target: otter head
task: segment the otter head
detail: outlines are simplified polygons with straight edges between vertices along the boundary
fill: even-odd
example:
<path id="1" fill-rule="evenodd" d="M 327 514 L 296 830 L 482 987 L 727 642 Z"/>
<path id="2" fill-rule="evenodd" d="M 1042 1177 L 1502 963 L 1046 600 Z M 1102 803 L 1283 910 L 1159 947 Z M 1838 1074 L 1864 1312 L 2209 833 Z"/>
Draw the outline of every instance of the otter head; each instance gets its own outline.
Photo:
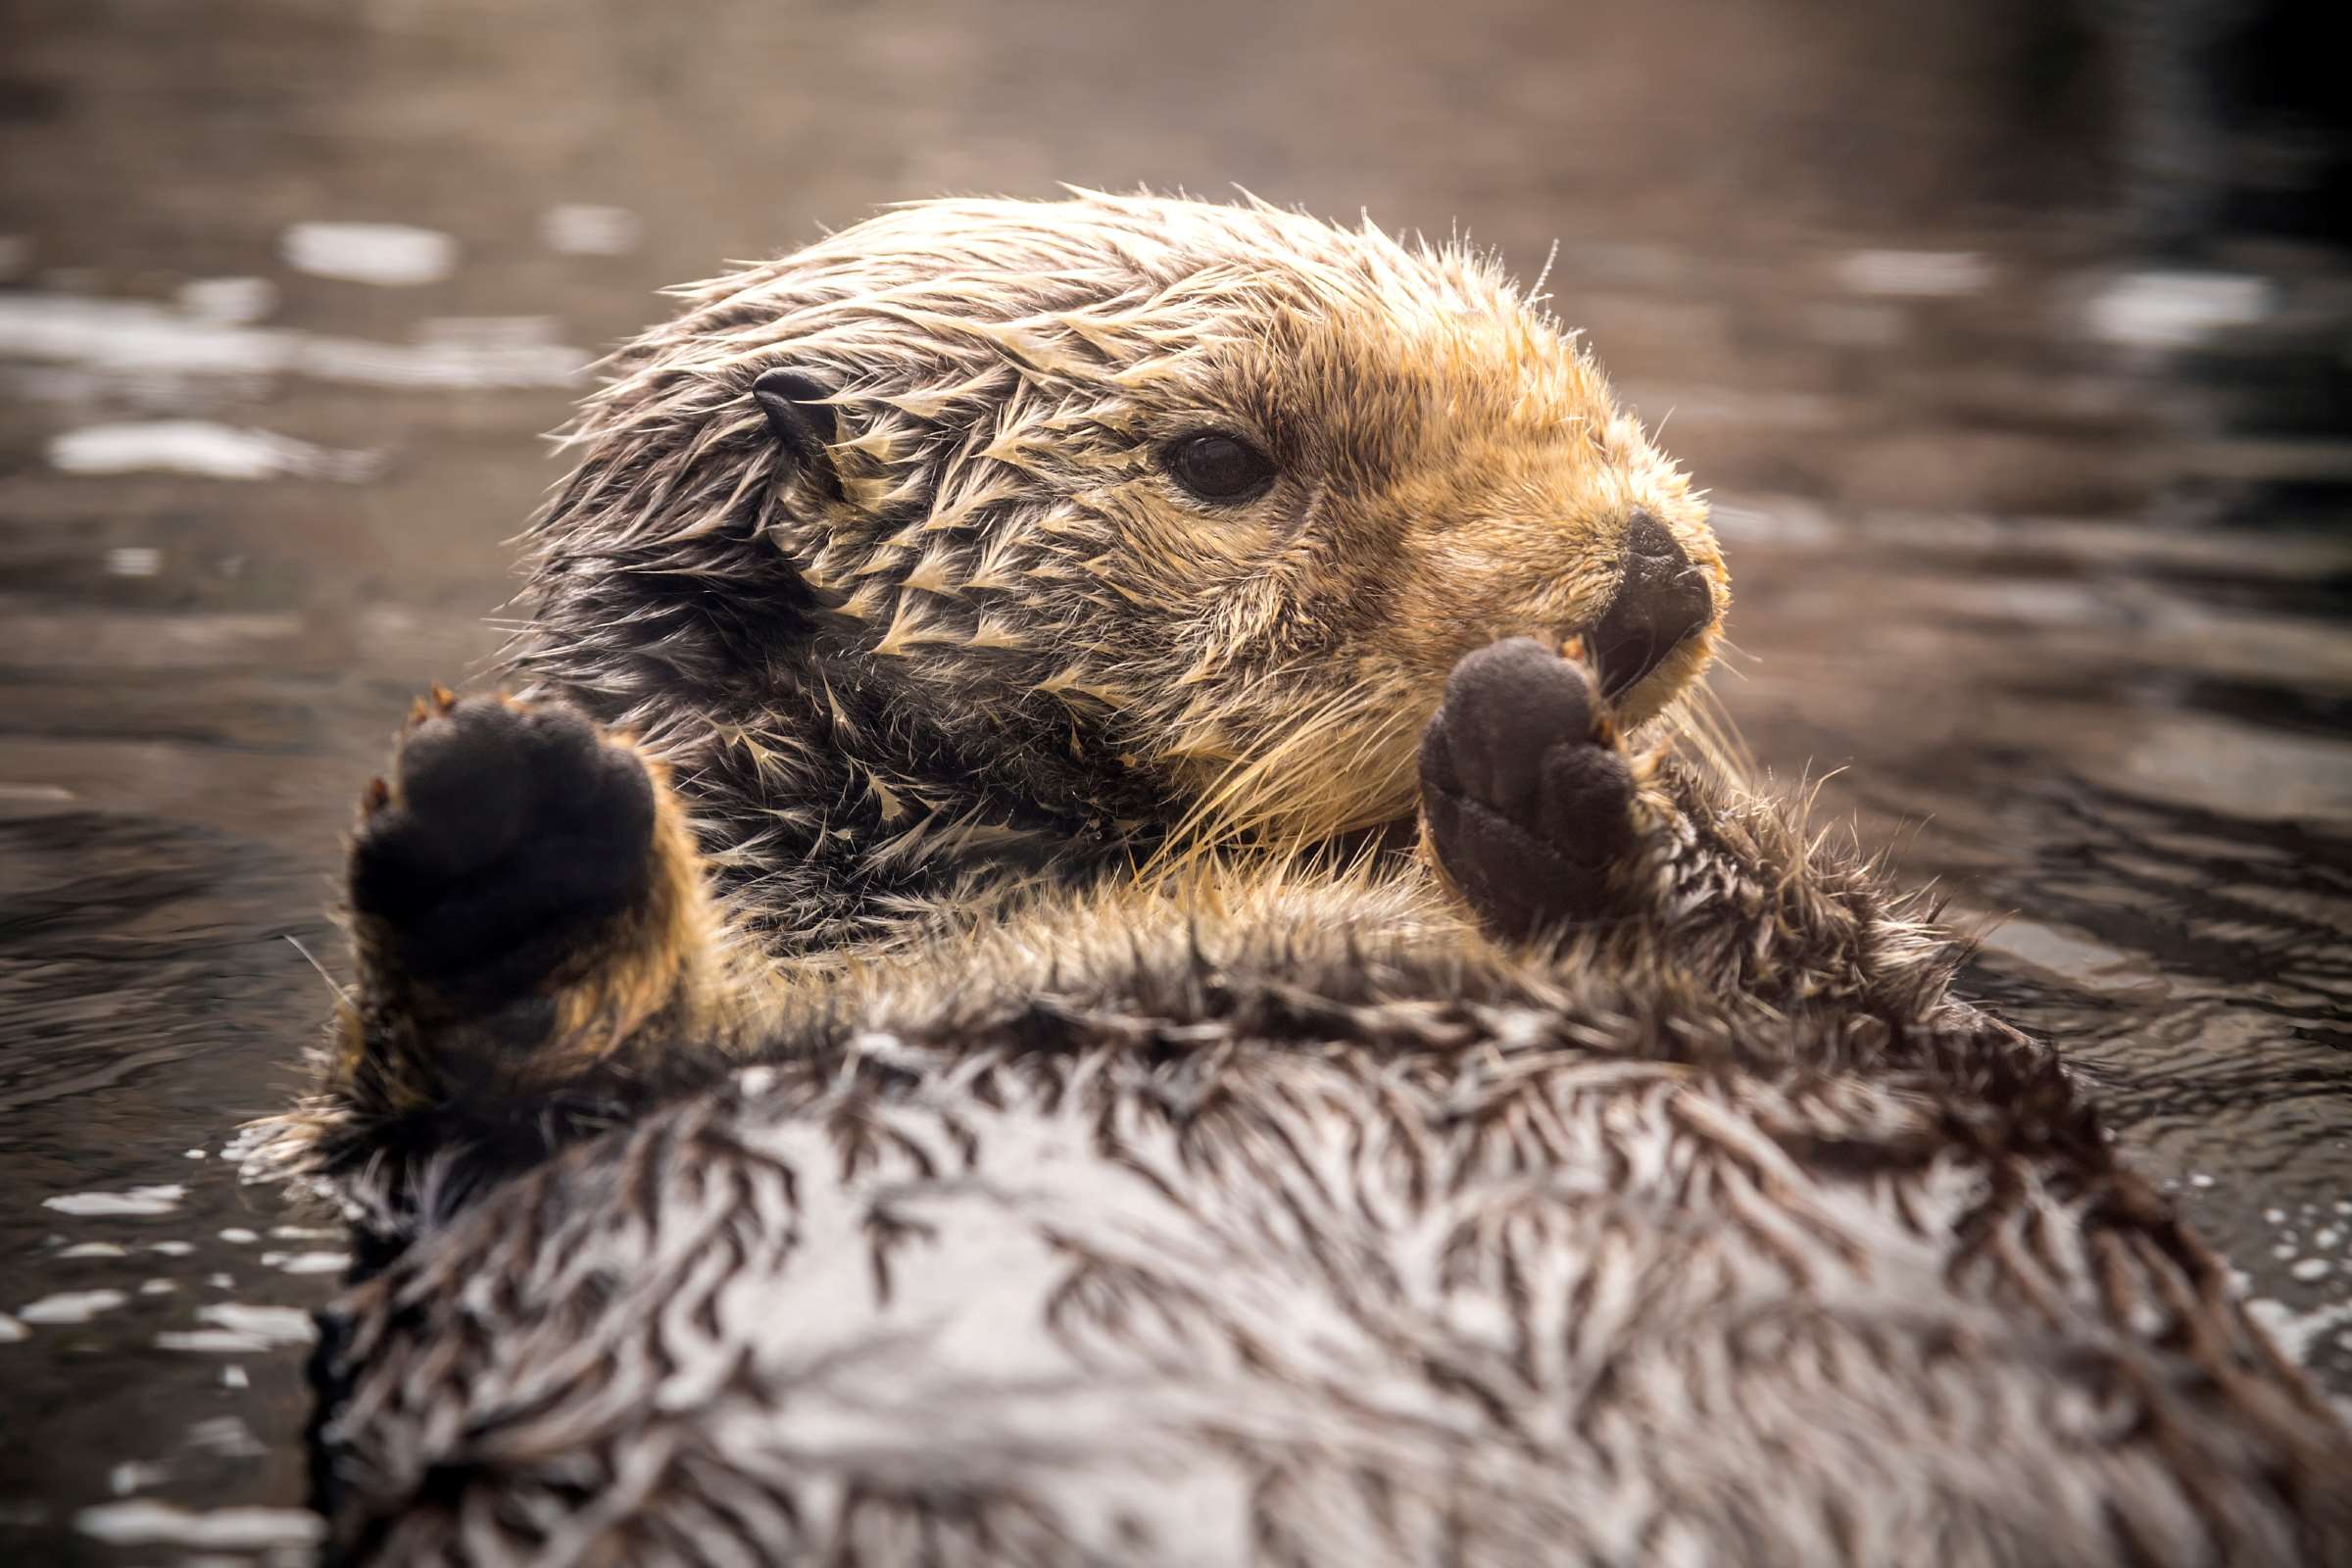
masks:
<path id="1" fill-rule="evenodd" d="M 736 659 L 736 707 L 768 685 L 831 707 L 904 788 L 927 769 L 1055 809 L 1102 802 L 1133 819 L 1313 839 L 1411 815 L 1414 742 L 1459 657 L 1508 635 L 1586 636 L 1625 723 L 1651 718 L 1709 662 L 1729 587 L 1701 500 L 1626 413 L 1580 343 L 1474 253 L 1418 246 L 1267 208 L 1090 196 L 1060 204 L 952 200 L 900 208 L 773 264 L 689 290 L 689 312 L 636 347 L 582 427 L 592 455 L 554 514 L 593 515 L 606 546 L 730 541 L 782 568 L 782 577 L 671 564 L 728 603 L 731 626 L 770 614 L 776 651 Z"/>

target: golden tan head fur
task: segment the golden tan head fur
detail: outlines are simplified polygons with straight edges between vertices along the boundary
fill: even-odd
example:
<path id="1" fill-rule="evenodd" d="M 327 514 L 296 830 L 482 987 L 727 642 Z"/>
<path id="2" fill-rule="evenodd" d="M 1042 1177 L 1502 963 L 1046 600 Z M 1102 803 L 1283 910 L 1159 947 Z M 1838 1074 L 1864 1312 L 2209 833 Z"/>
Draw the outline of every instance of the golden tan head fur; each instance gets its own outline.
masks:
<path id="1" fill-rule="evenodd" d="M 828 748 L 857 756 L 883 822 L 955 811 L 947 784 L 888 746 L 889 713 L 921 713 L 937 753 L 1036 763 L 1000 791 L 1054 806 L 1102 801 L 1123 818 L 1298 842 L 1411 815 L 1414 742 L 1457 658 L 1504 635 L 1571 632 L 1598 616 L 1620 576 L 1618 543 L 1638 508 L 1660 519 L 1710 580 L 1719 617 L 1729 592 L 1701 500 L 1614 399 L 1589 351 L 1482 254 L 1336 226 L 1267 206 L 1084 194 L 1063 203 L 942 200 L 900 207 L 780 260 L 683 289 L 684 313 L 626 351 L 571 438 L 584 462 L 542 524 L 540 622 L 516 660 L 681 757 L 691 790 L 700 729 L 680 717 L 706 667 L 736 683 L 728 712 L 758 709 L 760 678 L 822 709 Z M 693 662 L 662 621 L 656 677 L 621 666 L 610 597 L 565 612 L 562 567 L 591 555 L 640 577 L 696 577 L 745 615 L 741 564 L 718 540 L 757 541 L 811 601 L 788 651 Z M 749 391 L 755 377 L 785 367 L 833 388 L 832 484 L 800 470 L 772 439 Z M 1244 436 L 1278 465 L 1271 488 L 1241 506 L 1204 506 L 1168 477 L 1169 444 L 1207 428 Z M 1712 656 L 1711 626 L 1621 700 L 1621 716 L 1640 723 L 1691 682 Z M 792 742 L 756 740 L 779 801 L 808 793 Z M 852 679 L 867 684 L 864 711 L 839 695 Z"/>

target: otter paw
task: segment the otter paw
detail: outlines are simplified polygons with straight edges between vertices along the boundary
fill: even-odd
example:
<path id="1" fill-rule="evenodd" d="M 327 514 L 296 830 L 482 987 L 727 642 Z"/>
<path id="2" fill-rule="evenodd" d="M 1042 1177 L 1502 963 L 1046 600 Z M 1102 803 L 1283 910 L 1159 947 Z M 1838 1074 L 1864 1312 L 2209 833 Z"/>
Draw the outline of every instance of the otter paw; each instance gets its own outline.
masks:
<path id="1" fill-rule="evenodd" d="M 369 785 L 350 857 L 350 904 L 367 936 L 410 981 L 454 994 L 521 989 L 540 979 L 590 934 L 642 897 L 650 879 L 655 816 L 654 785 L 640 760 L 576 711 L 561 706 L 523 707 L 496 699 L 456 700 L 440 688 L 417 708 L 395 760 L 393 779 Z"/>
<path id="2" fill-rule="evenodd" d="M 1637 847 L 1632 810 L 1636 782 L 1596 678 L 1573 643 L 1567 658 L 1529 637 L 1493 644 L 1460 660 L 1448 678 L 1440 709 L 1423 733 L 1420 751 L 1422 804 L 1430 841 L 1443 867 L 1485 921 L 1502 935 L 1516 937 L 1607 914 L 1611 904 L 1610 874 Z"/>

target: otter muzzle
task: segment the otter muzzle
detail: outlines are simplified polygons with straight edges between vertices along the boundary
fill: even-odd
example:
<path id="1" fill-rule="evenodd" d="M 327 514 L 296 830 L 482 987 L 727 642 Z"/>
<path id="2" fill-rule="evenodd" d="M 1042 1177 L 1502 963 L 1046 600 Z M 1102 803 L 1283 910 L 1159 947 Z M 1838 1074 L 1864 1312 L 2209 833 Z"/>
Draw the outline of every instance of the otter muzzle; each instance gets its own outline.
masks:
<path id="1" fill-rule="evenodd" d="M 1606 696 L 1614 699 L 1632 688 L 1659 664 L 1676 646 L 1708 623 L 1714 612 L 1713 596 L 1705 579 L 1662 523 L 1645 511 L 1637 511 L 1623 539 L 1625 566 L 1618 589 L 1589 637 Z"/>

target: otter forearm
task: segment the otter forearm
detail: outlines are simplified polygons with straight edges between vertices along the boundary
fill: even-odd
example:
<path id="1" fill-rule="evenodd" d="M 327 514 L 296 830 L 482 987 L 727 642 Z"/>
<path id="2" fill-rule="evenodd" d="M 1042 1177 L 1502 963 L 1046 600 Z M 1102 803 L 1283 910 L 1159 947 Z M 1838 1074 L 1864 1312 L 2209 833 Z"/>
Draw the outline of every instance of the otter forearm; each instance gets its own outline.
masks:
<path id="1" fill-rule="evenodd" d="M 275 1159 L 329 1179 L 379 1243 L 396 1244 L 425 1209 L 454 1200 L 449 1152 L 462 1150 L 470 1181 L 528 1166 L 646 1102 L 709 1086 L 766 1018 L 769 972 L 749 943 L 728 939 L 682 810 L 660 766 L 568 709 L 487 699 L 461 703 L 439 689 L 416 710 L 393 769 L 366 792 L 351 845 L 348 919 L 356 983 L 340 1006 L 312 1097 L 270 1132 Z"/>
<path id="2" fill-rule="evenodd" d="M 1675 950 L 1718 986 L 1781 1008 L 1833 1001 L 1884 1016 L 1921 1017 L 1947 1004 L 1945 994 L 1960 949 L 1925 919 L 1917 898 L 1897 890 L 1877 863 L 1857 857 L 1825 856 L 1806 838 L 1788 800 L 1732 786 L 1669 756 L 1652 762 L 1635 803 L 1643 853 L 1628 881 L 1627 895 L 1666 927 Z"/>

